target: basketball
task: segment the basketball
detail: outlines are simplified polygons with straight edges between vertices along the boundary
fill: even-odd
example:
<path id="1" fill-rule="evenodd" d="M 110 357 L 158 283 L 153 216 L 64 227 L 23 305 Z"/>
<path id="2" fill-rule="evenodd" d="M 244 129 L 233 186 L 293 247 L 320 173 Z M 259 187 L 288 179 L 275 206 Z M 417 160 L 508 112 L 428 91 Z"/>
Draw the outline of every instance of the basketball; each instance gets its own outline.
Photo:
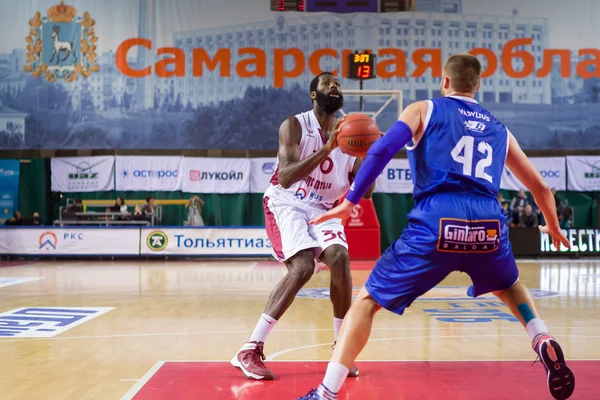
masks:
<path id="1" fill-rule="evenodd" d="M 339 126 L 340 130 L 337 137 L 337 142 L 343 153 L 356 157 L 364 158 L 372 144 L 381 137 L 380 131 L 375 121 L 367 115 L 363 114 L 349 114 Z"/>

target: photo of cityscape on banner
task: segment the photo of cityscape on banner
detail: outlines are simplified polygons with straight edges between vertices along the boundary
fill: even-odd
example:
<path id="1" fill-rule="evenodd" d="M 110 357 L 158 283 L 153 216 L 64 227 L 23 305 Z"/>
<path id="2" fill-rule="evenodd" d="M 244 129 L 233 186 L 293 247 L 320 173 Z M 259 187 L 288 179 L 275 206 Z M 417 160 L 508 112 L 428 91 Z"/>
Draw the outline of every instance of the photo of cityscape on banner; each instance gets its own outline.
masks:
<path id="1" fill-rule="evenodd" d="M 359 81 L 347 79 L 348 55 L 358 51 L 376 56 L 371 78 L 362 82 L 365 90 L 402 91 L 402 105 L 438 96 L 443 62 L 452 53 L 468 52 L 480 58 L 484 69 L 481 87 L 475 98 L 508 125 L 525 150 L 582 149 L 600 146 L 600 51 L 597 47 L 600 28 L 586 8 L 555 0 L 481 2 L 477 0 L 445 1 L 418 0 L 414 12 L 371 13 L 271 12 L 266 0 L 185 0 L 79 1 L 56 4 L 40 0 L 4 0 L 0 21 L 0 147 L 8 149 L 184 149 L 277 149 L 277 131 L 282 120 L 311 106 L 307 87 L 313 76 L 325 70 L 337 73 L 346 91 L 359 89 Z M 377 124 L 384 133 L 398 116 L 394 107 L 385 107 L 378 116 Z M 388 98 L 365 97 L 364 110 L 378 110 Z M 359 96 L 346 95 L 344 108 L 359 110 Z"/>

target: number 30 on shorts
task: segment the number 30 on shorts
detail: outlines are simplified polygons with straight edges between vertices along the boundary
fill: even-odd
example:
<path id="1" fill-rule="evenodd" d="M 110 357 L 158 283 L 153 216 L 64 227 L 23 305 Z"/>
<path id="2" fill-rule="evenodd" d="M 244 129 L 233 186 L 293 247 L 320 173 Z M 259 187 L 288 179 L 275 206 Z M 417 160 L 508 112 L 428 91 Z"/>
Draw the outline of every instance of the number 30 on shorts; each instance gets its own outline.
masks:
<path id="1" fill-rule="evenodd" d="M 327 236 L 329 237 L 323 241 L 326 242 L 336 239 L 338 237 L 345 243 L 347 243 L 347 241 L 344 233 L 340 231 L 337 232 L 337 235 L 334 231 L 330 230 L 326 230 L 322 231 L 323 235 Z"/>

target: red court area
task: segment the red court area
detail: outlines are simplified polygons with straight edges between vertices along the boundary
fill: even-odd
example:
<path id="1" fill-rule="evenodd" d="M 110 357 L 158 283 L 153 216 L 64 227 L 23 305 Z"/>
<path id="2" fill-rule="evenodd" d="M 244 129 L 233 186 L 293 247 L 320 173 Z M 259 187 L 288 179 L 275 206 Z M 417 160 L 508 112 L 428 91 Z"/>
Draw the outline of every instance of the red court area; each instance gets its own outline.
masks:
<path id="1" fill-rule="evenodd" d="M 552 400 L 545 384 L 545 373 L 539 362 L 532 366 L 530 362 L 360 362 L 361 377 L 347 380 L 339 395 L 339 400 L 455 400 L 504 400 L 509 399 Z M 278 377 L 275 381 L 263 382 L 247 380 L 227 362 L 166 362 L 157 370 L 133 397 L 134 400 L 189 400 L 193 399 L 212 400 L 273 400 L 296 399 L 320 383 L 327 364 L 323 362 L 270 362 L 271 366 Z M 571 361 L 570 365 L 576 377 L 576 388 L 572 400 L 591 400 L 600 398 L 598 382 L 600 375 L 600 361 Z"/>

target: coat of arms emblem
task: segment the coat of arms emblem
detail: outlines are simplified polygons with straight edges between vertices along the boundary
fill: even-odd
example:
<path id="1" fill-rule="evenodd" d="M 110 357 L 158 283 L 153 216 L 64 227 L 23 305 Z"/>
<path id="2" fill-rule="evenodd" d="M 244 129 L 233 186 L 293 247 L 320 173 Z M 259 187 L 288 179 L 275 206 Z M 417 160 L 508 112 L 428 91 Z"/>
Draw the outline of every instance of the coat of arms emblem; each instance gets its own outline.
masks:
<path id="1" fill-rule="evenodd" d="M 27 72 L 31 72 L 34 77 L 42 76 L 49 81 L 54 82 L 60 79 L 69 82 L 76 80 L 79 74 L 86 78 L 91 74 L 98 71 L 99 67 L 97 63 L 96 44 L 98 40 L 94 28 L 95 22 L 88 12 L 84 12 L 82 17 L 78 16 L 75 8 L 65 4 L 63 0 L 61 3 L 48 9 L 46 17 L 42 17 L 40 12 L 36 12 L 33 18 L 29 21 L 30 31 L 26 39 L 27 45 L 26 64 L 23 69 Z"/>

